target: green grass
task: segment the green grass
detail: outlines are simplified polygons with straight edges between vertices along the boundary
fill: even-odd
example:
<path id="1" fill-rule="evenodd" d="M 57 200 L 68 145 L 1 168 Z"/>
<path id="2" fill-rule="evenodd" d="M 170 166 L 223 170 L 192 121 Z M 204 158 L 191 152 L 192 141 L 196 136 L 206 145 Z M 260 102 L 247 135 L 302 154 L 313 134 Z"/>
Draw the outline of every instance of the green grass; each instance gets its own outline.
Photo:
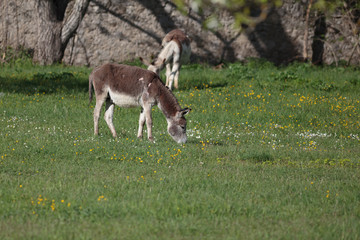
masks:
<path id="1" fill-rule="evenodd" d="M 88 105 L 88 76 L 92 69 L 58 65 L 46 67 L 34 66 L 29 62 L 15 62 L 0 69 L 0 239 L 360 239 L 360 98 L 360 72 L 358 68 L 313 67 L 307 64 L 296 64 L 278 68 L 267 62 L 253 60 L 246 64 L 228 64 L 220 71 L 201 65 L 185 65 L 180 74 L 179 89 L 174 92 L 182 107 L 189 107 L 193 110 L 188 116 L 188 142 L 183 145 L 176 144 L 166 132 L 166 121 L 159 109 L 153 108 L 153 131 L 155 143 L 136 139 L 139 109 L 116 109 L 114 119 L 119 138 L 113 139 L 102 117 L 100 124 L 100 135 L 94 138 L 92 114 L 95 101 Z"/>

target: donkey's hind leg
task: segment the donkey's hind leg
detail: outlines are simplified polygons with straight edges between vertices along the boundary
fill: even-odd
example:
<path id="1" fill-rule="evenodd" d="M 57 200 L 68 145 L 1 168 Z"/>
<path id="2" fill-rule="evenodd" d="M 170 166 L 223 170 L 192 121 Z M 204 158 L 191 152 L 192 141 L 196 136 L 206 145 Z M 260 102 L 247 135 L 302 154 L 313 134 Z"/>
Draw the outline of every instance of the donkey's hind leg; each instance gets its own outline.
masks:
<path id="1" fill-rule="evenodd" d="M 169 77 L 169 85 L 168 85 L 170 89 L 171 91 L 172 89 L 172 85 L 174 81 L 175 77 L 176 76 L 178 75 L 180 64 L 178 62 L 174 62 L 173 65 L 170 76 Z"/>
<path id="2" fill-rule="evenodd" d="M 104 118 L 114 138 L 118 137 L 117 136 L 114 125 L 113 124 L 113 116 L 114 108 L 115 104 L 113 103 L 109 97 L 106 100 L 106 108 L 104 116 Z"/>
<path id="3" fill-rule="evenodd" d="M 96 104 L 94 110 L 94 135 L 98 135 L 99 134 L 99 130 L 98 125 L 101 109 L 102 106 L 105 101 L 106 97 L 107 96 L 98 95 L 100 96 L 96 96 Z"/>
<path id="4" fill-rule="evenodd" d="M 172 64 L 168 63 L 166 65 L 166 86 L 169 86 L 169 82 L 171 71 L 171 65 Z"/>
<path id="5" fill-rule="evenodd" d="M 152 134 L 152 122 L 151 109 L 151 105 L 150 103 L 146 104 L 146 102 L 143 107 L 144 109 L 145 120 L 147 128 L 148 138 L 149 141 L 153 142 L 154 140 Z"/>
<path id="6" fill-rule="evenodd" d="M 178 88 L 178 82 L 179 74 L 181 66 L 179 66 L 179 68 L 175 74 L 174 79 L 174 86 L 177 90 Z"/>

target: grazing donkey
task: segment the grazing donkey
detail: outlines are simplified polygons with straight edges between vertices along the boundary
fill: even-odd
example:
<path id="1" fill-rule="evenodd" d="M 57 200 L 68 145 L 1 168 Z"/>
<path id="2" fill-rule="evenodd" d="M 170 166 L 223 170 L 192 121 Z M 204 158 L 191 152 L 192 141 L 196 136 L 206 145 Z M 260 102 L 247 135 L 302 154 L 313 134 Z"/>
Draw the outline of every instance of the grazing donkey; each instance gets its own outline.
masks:
<path id="1" fill-rule="evenodd" d="M 167 129 L 172 138 L 179 143 L 184 143 L 187 141 L 186 130 L 186 120 L 184 116 L 192 109 L 187 108 L 182 110 L 177 100 L 170 90 L 166 87 L 158 75 L 150 71 L 137 67 L 118 64 L 112 64 L 108 63 L 101 66 L 93 70 L 89 77 L 89 102 L 92 102 L 92 88 L 93 86 L 96 98 L 96 103 L 94 111 L 94 134 L 98 136 L 98 122 L 102 105 L 106 101 L 106 109 L 104 117 L 107 124 L 111 131 L 113 138 L 117 136 L 113 123 L 113 113 L 115 104 L 121 107 L 132 107 L 141 106 L 142 109 L 139 120 L 138 138 L 142 138 L 143 134 L 143 126 L 146 121 L 149 141 L 153 141 L 152 130 L 152 125 L 151 110 L 152 106 L 157 104 L 159 108 L 163 113 L 167 121 L 168 125 Z"/>
<path id="2" fill-rule="evenodd" d="M 188 62 L 190 57 L 191 52 L 190 41 L 189 37 L 182 31 L 178 29 L 176 29 L 169 32 L 164 38 L 162 42 L 162 50 L 158 56 L 156 61 L 150 64 L 144 64 L 149 65 L 147 69 L 159 74 L 166 64 L 166 85 L 171 89 L 174 81 L 174 87 L 178 89 L 178 82 L 179 72 L 182 64 Z M 172 62 L 172 67 L 170 66 Z"/>

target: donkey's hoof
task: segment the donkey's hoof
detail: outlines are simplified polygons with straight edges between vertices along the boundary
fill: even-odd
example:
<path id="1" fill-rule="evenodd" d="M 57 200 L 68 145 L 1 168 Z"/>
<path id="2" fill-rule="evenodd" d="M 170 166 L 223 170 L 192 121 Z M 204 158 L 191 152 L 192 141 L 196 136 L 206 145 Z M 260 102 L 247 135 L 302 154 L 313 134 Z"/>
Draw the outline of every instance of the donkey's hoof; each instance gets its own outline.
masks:
<path id="1" fill-rule="evenodd" d="M 153 143 L 155 142 L 153 137 L 149 137 L 148 140 Z"/>

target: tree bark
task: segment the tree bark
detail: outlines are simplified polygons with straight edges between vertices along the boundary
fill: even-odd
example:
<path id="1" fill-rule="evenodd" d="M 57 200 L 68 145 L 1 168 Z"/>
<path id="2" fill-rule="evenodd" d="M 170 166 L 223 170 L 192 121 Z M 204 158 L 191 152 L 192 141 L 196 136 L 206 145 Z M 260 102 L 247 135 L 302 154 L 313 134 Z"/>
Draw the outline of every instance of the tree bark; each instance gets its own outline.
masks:
<path id="1" fill-rule="evenodd" d="M 38 0 L 36 6 L 38 14 L 38 39 L 34 54 L 34 61 L 42 65 L 46 65 L 61 61 L 62 55 L 60 50 L 61 48 L 61 21 L 58 21 L 56 11 L 56 7 L 53 1 L 49 0 Z"/>
<path id="2" fill-rule="evenodd" d="M 322 65 L 323 63 L 324 45 L 325 47 L 327 29 L 326 20 L 325 14 L 319 12 L 316 21 L 315 19 L 315 24 L 313 40 L 312 47 L 312 58 L 311 62 L 315 65 Z"/>
<path id="3" fill-rule="evenodd" d="M 8 7 L 7 0 L 4 0 L 4 2 L 2 6 L 1 12 L 2 16 L 4 16 L 6 17 L 3 17 L 2 26 L 4 30 L 2 42 L 2 47 L 0 50 L 1 55 L 0 59 L 0 63 L 4 63 L 5 62 L 6 54 L 7 43 L 8 25 L 8 18 L 7 14 L 8 12 L 7 5 Z"/>
<path id="4" fill-rule="evenodd" d="M 89 4 L 89 0 L 76 0 L 76 1 L 70 14 L 63 26 L 61 37 L 61 41 L 64 49 L 64 51 L 69 41 L 73 35 L 76 31 L 82 20 L 85 14 Z"/>
<path id="5" fill-rule="evenodd" d="M 305 27 L 304 36 L 303 53 L 303 58 L 306 62 L 308 59 L 308 39 L 309 29 L 308 31 L 309 26 L 309 22 L 310 8 L 311 10 L 313 0 L 309 0 L 309 1 L 306 13 L 305 20 Z"/>
<path id="6" fill-rule="evenodd" d="M 34 61 L 42 65 L 47 65 L 61 62 L 67 45 L 70 39 L 76 31 L 82 19 L 85 14 L 90 0 L 76 0 L 69 16 L 65 20 L 64 18 L 66 9 L 67 9 L 69 1 L 67 0 L 38 0 L 36 6 L 38 14 L 38 41 L 35 50 L 34 57 Z"/>

